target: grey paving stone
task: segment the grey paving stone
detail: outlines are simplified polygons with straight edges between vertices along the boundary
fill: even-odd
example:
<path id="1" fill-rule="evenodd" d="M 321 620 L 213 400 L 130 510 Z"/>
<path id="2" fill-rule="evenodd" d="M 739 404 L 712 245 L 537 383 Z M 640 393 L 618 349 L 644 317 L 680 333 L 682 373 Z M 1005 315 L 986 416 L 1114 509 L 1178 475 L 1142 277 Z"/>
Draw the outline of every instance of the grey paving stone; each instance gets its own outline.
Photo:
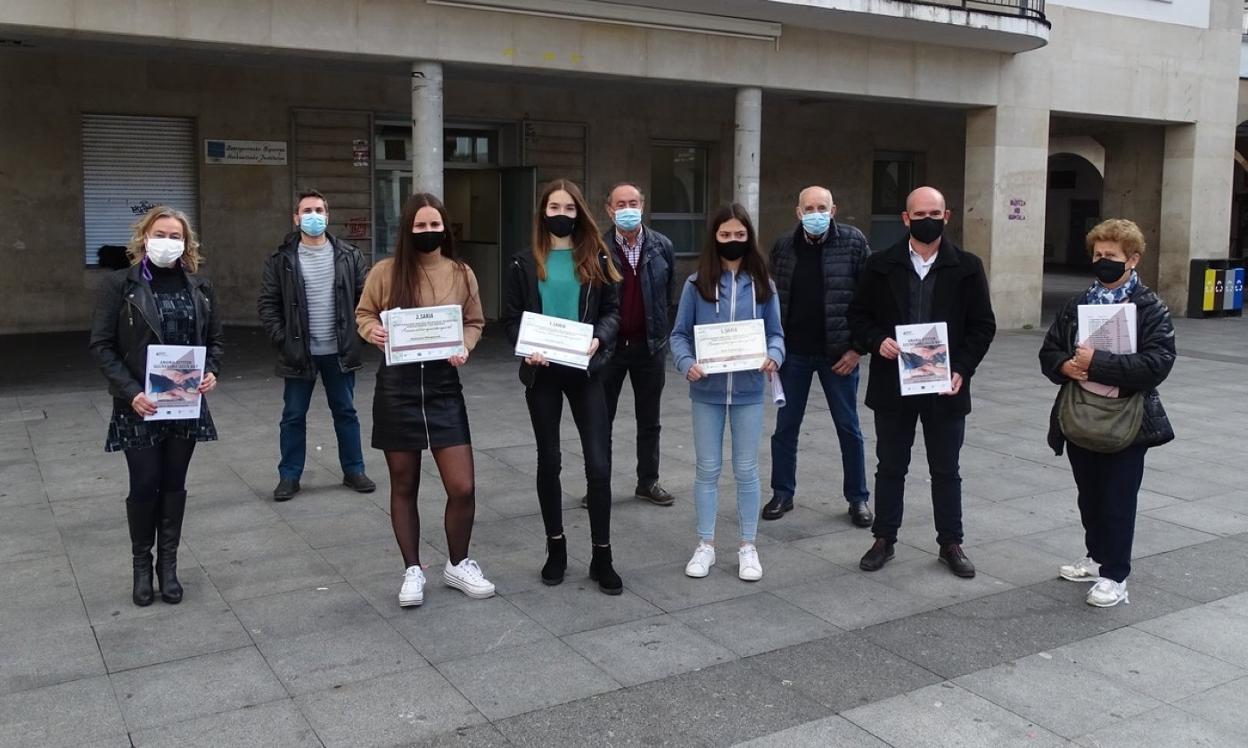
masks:
<path id="1" fill-rule="evenodd" d="M 1135 624 L 1136 628 L 1188 648 L 1220 659 L 1242 668 L 1248 668 L 1248 618 L 1211 604 L 1187 609 Z"/>
<path id="2" fill-rule="evenodd" d="M 416 748 L 497 748 L 511 745 L 493 725 L 488 724 L 463 727 L 437 735 L 431 738 L 419 740 L 411 744 Z"/>
<path id="3" fill-rule="evenodd" d="M 346 543 L 356 543 L 377 540 L 393 540 L 394 536 L 389 517 L 370 503 L 365 507 L 358 507 L 349 512 L 339 514 L 307 517 L 293 517 L 287 520 L 291 528 L 313 548 L 319 549 Z"/>
<path id="4" fill-rule="evenodd" d="M 340 575 L 346 579 L 360 579 L 387 573 L 402 575 L 405 567 L 396 542 L 391 538 L 369 542 L 352 542 L 319 549 L 320 555 L 337 570 Z"/>
<path id="5" fill-rule="evenodd" d="M 269 703 L 247 707 L 183 722 L 155 727 L 132 734 L 134 748 L 215 748 L 226 745 L 241 748 L 268 748 L 272 746 L 285 746 L 314 748 L 322 745 L 311 726 L 291 700 L 279 700 Z"/>
<path id="6" fill-rule="evenodd" d="M 423 668 L 296 697 L 296 703 L 315 729 L 318 737 L 327 748 L 339 746 L 384 746 L 413 744 L 464 727 L 484 723 L 485 719 L 449 682 L 431 668 Z"/>
<path id="7" fill-rule="evenodd" d="M 1073 739 L 1088 732 L 1090 725 L 1107 726 L 1158 707 L 1161 702 L 1133 690 L 1094 670 L 1082 666 L 1066 656 L 1046 652 L 959 677 L 954 683 L 1060 736 Z"/>
<path id="8" fill-rule="evenodd" d="M 1219 725 L 1203 721 L 1189 713 L 1171 706 L 1164 706 L 1122 723 L 1099 729 L 1077 740 L 1077 744 L 1091 748 L 1136 748 L 1147 745 L 1164 746 L 1199 746 L 1203 748 L 1242 748 L 1244 741 L 1243 733 L 1229 732 L 1223 729 Z"/>
<path id="9" fill-rule="evenodd" d="M 316 631 L 298 636 L 266 640 L 258 644 L 260 652 L 291 695 L 299 695 L 413 669 L 427 667 L 427 662 L 385 621 L 379 618 L 374 622 Z"/>
<path id="10" fill-rule="evenodd" d="M 0 525 L 6 529 L 0 536 L 0 564 L 5 563 L 28 561 L 50 556 L 63 555 L 64 549 L 61 537 L 54 521 L 50 506 L 43 503 L 0 509 Z"/>
<path id="11" fill-rule="evenodd" d="M 1012 584 L 1023 586 L 1052 579 L 1057 576 L 1057 569 L 1063 564 L 1069 563 L 1074 559 L 1059 556 L 1046 550 L 1019 542 L 1015 538 L 982 544 L 968 545 L 963 548 L 979 570 Z"/>
<path id="12" fill-rule="evenodd" d="M 62 624 L 87 623 L 86 613 L 68 559 L 63 556 L 48 556 L 32 560 L 0 564 L 0 600 L 5 601 L 0 607 L 0 630 L 45 625 L 47 621 L 54 620 Z"/>
<path id="13" fill-rule="evenodd" d="M 841 631 L 837 627 L 769 593 L 759 593 L 679 611 L 673 615 L 678 620 L 743 657 L 762 653 L 830 636 Z"/>
<path id="14" fill-rule="evenodd" d="M 882 569 L 871 574 L 872 580 L 906 593 L 931 599 L 941 606 L 1002 592 L 1014 588 L 1013 584 L 986 573 L 984 568 L 978 565 L 978 559 L 968 550 L 968 557 L 977 564 L 977 575 L 973 578 L 967 579 L 954 576 L 946 566 L 937 559 L 916 559 L 900 562 L 892 561 Z"/>
<path id="15" fill-rule="evenodd" d="M 132 730 L 139 730 L 286 698 L 286 692 L 253 646 L 240 649 L 151 666 L 110 675 L 128 726 Z"/>
<path id="16" fill-rule="evenodd" d="M 885 621 L 901 618 L 938 607 L 941 603 L 930 598 L 899 590 L 876 581 L 865 571 L 835 577 L 825 582 L 809 583 L 775 591 L 777 596 L 843 629 L 856 629 Z"/>
<path id="17" fill-rule="evenodd" d="M 205 566 L 211 566 L 257 559 L 252 565 L 264 566 L 264 557 L 300 552 L 308 549 L 308 543 L 284 523 L 279 522 L 225 533 L 196 535 L 187 538 L 185 542 Z"/>
<path id="18" fill-rule="evenodd" d="M 1081 665 L 1106 675 L 1120 684 L 1164 702 L 1170 703 L 1248 674 L 1244 669 L 1192 650 L 1135 628 L 1127 627 L 1076 642 L 1054 650 L 1054 656 L 1063 656 Z"/>
<path id="19" fill-rule="evenodd" d="M 779 731 L 770 735 L 737 744 L 737 748 L 890 748 L 887 744 L 840 716 L 832 716 Z"/>
<path id="20" fill-rule="evenodd" d="M 147 607 L 136 607 L 132 601 L 132 569 L 128 550 L 118 547 L 119 555 L 107 563 L 74 562 L 75 578 L 91 623 L 97 625 L 113 621 L 139 618 L 162 613 L 166 609 L 161 601 Z M 213 610 L 225 605 L 223 598 L 200 566 L 185 562 L 180 552 L 178 568 L 178 577 L 184 589 L 184 597 L 178 608 L 182 611 Z"/>
<path id="21" fill-rule="evenodd" d="M 437 663 L 494 652 L 553 638 L 552 634 L 500 595 L 486 600 L 473 600 L 465 598 L 459 603 L 412 611 L 413 615 L 400 615 L 389 619 L 393 627 L 401 634 L 430 662 Z"/>
<path id="22" fill-rule="evenodd" d="M 320 587 L 313 587 L 235 602 L 231 607 L 252 638 L 258 642 L 279 638 L 300 636 L 308 633 L 351 625 L 367 625 L 381 618 L 350 585 L 343 581 Z"/>
<path id="23" fill-rule="evenodd" d="M 1248 553 L 1243 552 L 1244 544 L 1233 538 L 1226 538 L 1141 559 L 1133 563 L 1132 579 L 1202 602 L 1208 602 L 1224 597 L 1248 591 Z"/>
<path id="24" fill-rule="evenodd" d="M 1220 685 L 1203 692 L 1175 702 L 1175 706 L 1234 735 L 1248 735 L 1248 677 Z"/>
<path id="25" fill-rule="evenodd" d="M 253 642 L 232 611 L 226 607 L 203 609 L 162 606 L 165 610 L 153 615 L 103 623 L 95 626 L 95 635 L 109 671 L 113 673 L 154 664 L 248 646 Z"/>
<path id="26" fill-rule="evenodd" d="M 847 632 L 834 636 L 752 657 L 748 661 L 751 666 L 767 671 L 787 686 L 791 686 L 835 712 L 839 712 L 938 682 L 940 677 L 868 641 L 857 633 Z"/>
<path id="27" fill-rule="evenodd" d="M 315 552 L 309 551 L 270 556 L 257 559 L 237 560 L 219 564 L 205 565 L 205 570 L 223 598 L 231 603 L 246 599 L 295 590 L 327 586 L 343 580 L 335 570 Z"/>
<path id="28" fill-rule="evenodd" d="M 547 586 L 510 596 L 509 601 L 531 618 L 558 636 L 601 628 L 605 626 L 647 618 L 664 612 L 628 590 L 628 578 L 624 577 L 625 589 L 620 596 L 608 596 L 600 592 L 595 582 L 569 574 L 561 585 Z"/>
<path id="29" fill-rule="evenodd" d="M 725 662 L 737 658 L 733 653 L 670 616 L 664 615 L 575 634 L 563 638 L 566 643 L 621 684 L 630 686 Z"/>
<path id="30" fill-rule="evenodd" d="M 996 748 L 1007 745 L 1062 746 L 1066 741 L 1041 727 L 970 692 L 951 683 L 941 683 L 845 712 L 842 716 L 889 744 L 899 748 L 922 747 Z"/>
<path id="31" fill-rule="evenodd" d="M 737 577 L 736 552 L 728 554 L 717 552 L 717 562 L 707 577 L 697 579 L 688 577 L 684 572 L 686 560 L 678 563 L 669 562 L 630 571 L 625 581 L 628 589 L 660 609 L 670 612 L 678 611 L 701 605 L 757 594 L 764 589 L 758 584 L 742 581 Z"/>
<path id="32" fill-rule="evenodd" d="M 1134 575 L 1128 581 L 1128 590 L 1130 594 L 1130 603 L 1103 609 L 1093 609 L 1117 627 L 1128 625 L 1164 615 L 1196 605 L 1195 601 L 1137 580 Z M 1085 582 L 1071 582 L 1057 577 L 1028 587 L 1031 591 L 1039 593 L 1072 606 L 1090 608 L 1086 603 L 1086 598 L 1092 584 Z"/>
<path id="33" fill-rule="evenodd" d="M 1223 536 L 1241 533 L 1248 531 L 1248 515 L 1231 510 L 1220 504 L 1214 503 L 1217 499 L 1204 499 L 1183 504 L 1164 507 L 1146 512 L 1149 517 L 1214 535 Z"/>
<path id="34" fill-rule="evenodd" d="M 446 662 L 437 665 L 438 670 L 488 718 L 492 721 L 610 691 L 620 687 L 617 682 L 566 644 L 557 641 L 540 641 L 527 647 Z"/>
<path id="35" fill-rule="evenodd" d="M 81 679 L 0 697 L 0 748 L 71 745 L 110 738 L 125 740 L 126 728 L 108 678 L 102 676 Z"/>
<path id="36" fill-rule="evenodd" d="M 80 623 L 61 625 L 54 620 L 42 627 L 11 627 L 0 630 L 0 680 L 0 695 L 38 688 L 105 673 L 104 664 L 93 633 L 87 625 Z"/>
<path id="37" fill-rule="evenodd" d="M 855 530 L 842 531 L 813 537 L 793 542 L 792 546 L 804 552 L 814 554 L 850 571 L 858 571 L 858 565 L 861 558 L 870 548 L 874 539 Z M 935 558 L 935 548 L 931 552 L 899 541 L 895 547 L 895 559 L 892 563 L 898 563 L 917 558 Z"/>
<path id="38" fill-rule="evenodd" d="M 515 746 L 661 745 L 682 746 L 717 746 L 772 733 L 830 715 L 828 710 L 794 689 L 786 688 L 769 675 L 738 661 L 590 698 L 496 722 L 497 729 Z"/>

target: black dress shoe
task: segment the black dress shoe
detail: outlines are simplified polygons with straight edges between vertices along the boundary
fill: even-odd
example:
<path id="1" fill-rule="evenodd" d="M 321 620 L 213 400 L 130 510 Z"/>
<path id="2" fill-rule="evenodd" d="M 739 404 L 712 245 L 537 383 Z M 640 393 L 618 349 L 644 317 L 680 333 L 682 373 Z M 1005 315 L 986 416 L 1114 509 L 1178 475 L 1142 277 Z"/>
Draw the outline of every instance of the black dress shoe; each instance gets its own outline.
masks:
<path id="1" fill-rule="evenodd" d="M 786 513 L 794 508 L 793 498 L 789 498 L 773 497 L 764 507 L 761 514 L 762 518 L 766 520 L 775 520 L 780 518 Z"/>
<path id="2" fill-rule="evenodd" d="M 866 501 L 861 502 L 852 502 L 849 507 L 848 512 L 853 524 L 859 527 L 871 527 L 873 520 L 873 515 L 868 506 Z"/>
<path id="3" fill-rule="evenodd" d="M 376 484 L 363 473 L 344 475 L 343 485 L 356 491 L 362 493 L 372 493 L 376 488 Z"/>
<path id="4" fill-rule="evenodd" d="M 298 479 L 281 479 L 273 492 L 273 497 L 275 501 L 282 502 L 292 499 L 300 490 L 300 483 Z"/>
<path id="5" fill-rule="evenodd" d="M 863 571 L 875 571 L 881 568 L 890 560 L 894 558 L 894 551 L 895 543 L 877 537 L 872 547 L 862 558 L 859 565 Z"/>
<path id="6" fill-rule="evenodd" d="M 949 544 L 941 547 L 939 554 L 940 561 L 948 566 L 952 573 L 962 578 L 973 578 L 976 574 L 975 568 L 966 555 L 959 544 Z"/>
<path id="7" fill-rule="evenodd" d="M 668 492 L 656 481 L 647 487 L 640 486 L 639 484 L 635 491 L 635 496 L 639 498 L 660 506 L 671 506 L 676 499 Z"/>

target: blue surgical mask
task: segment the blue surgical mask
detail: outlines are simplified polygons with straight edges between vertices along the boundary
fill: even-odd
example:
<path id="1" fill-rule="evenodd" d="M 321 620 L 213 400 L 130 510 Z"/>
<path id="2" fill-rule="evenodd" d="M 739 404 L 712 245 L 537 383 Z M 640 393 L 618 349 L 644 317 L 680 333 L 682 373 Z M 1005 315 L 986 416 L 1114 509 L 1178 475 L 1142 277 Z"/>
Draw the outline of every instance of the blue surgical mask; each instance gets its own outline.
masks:
<path id="1" fill-rule="evenodd" d="M 615 211 L 614 216 L 614 223 L 620 229 L 626 231 L 631 231 L 637 228 L 641 224 L 642 212 L 639 208 L 622 208 Z"/>
<path id="2" fill-rule="evenodd" d="M 314 213 L 303 213 L 300 217 L 300 230 L 306 235 L 315 237 L 321 235 L 326 231 L 327 223 L 327 218 L 324 214 Z"/>
<path id="3" fill-rule="evenodd" d="M 804 213 L 801 217 L 802 225 L 807 234 L 814 237 L 821 236 L 829 229 L 831 221 L 831 213 L 823 212 Z"/>

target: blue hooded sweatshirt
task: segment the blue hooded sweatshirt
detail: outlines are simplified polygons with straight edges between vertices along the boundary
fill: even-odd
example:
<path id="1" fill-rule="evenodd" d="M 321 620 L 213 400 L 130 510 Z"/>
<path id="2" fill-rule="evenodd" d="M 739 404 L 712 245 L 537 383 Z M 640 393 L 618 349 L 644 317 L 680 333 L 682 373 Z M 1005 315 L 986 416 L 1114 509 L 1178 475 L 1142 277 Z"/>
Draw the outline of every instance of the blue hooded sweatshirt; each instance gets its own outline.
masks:
<path id="1" fill-rule="evenodd" d="M 670 341 L 675 367 L 684 376 L 696 362 L 694 347 L 694 326 L 763 318 L 769 356 L 778 366 L 783 364 L 785 353 L 779 302 L 774 283 L 767 303 L 757 304 L 753 277 L 748 273 L 732 273 L 725 271 L 721 274 L 716 301 L 706 301 L 697 290 L 694 274 L 684 284 Z M 763 402 L 767 384 L 766 375 L 760 371 L 744 371 L 709 375 L 689 384 L 691 400 L 711 404 L 757 404 Z"/>

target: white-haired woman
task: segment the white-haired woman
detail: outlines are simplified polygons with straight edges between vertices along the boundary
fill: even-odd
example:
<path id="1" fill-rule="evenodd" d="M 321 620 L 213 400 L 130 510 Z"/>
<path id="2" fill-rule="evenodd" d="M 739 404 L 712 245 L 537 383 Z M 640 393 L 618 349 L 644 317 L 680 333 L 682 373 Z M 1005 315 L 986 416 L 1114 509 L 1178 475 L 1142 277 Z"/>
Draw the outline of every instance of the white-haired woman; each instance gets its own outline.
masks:
<path id="1" fill-rule="evenodd" d="M 105 446 L 107 452 L 124 451 L 129 471 L 129 494 L 125 502 L 133 557 L 133 602 L 140 606 L 150 605 L 154 597 L 151 547 L 157 546 L 156 575 L 162 599 L 170 604 L 181 602 L 183 591 L 176 574 L 176 559 L 186 501 L 185 479 L 196 442 L 216 440 L 216 430 L 204 401 L 197 419 L 145 421 L 157 408 L 145 393 L 144 381 L 149 344 L 206 346 L 204 373 L 195 387 L 201 395 L 215 388 L 223 342 L 222 326 L 211 284 L 198 273 L 200 261 L 198 241 L 186 215 L 175 209 L 161 205 L 147 212 L 134 226 L 127 252 L 132 267 L 111 273 L 100 291 L 88 347 L 107 381 L 114 403 Z"/>

